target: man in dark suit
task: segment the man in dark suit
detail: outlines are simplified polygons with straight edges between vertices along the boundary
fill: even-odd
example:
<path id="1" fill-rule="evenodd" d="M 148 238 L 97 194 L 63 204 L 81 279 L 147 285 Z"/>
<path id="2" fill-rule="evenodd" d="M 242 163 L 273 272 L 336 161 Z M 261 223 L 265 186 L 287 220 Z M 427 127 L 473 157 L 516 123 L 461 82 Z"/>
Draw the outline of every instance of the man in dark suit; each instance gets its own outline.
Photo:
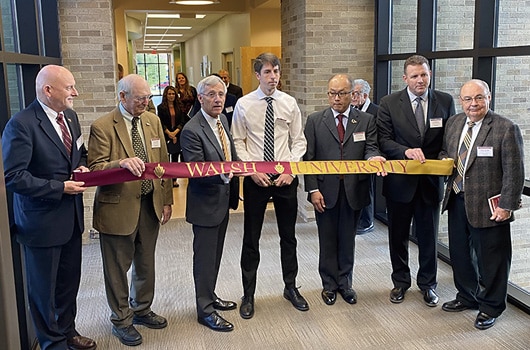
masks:
<path id="1" fill-rule="evenodd" d="M 23 246 L 29 307 L 41 349 L 96 349 L 96 342 L 81 335 L 75 330 L 76 300 L 80 282 L 82 234 L 84 230 L 83 205 L 82 193 L 86 190 L 84 183 L 70 180 L 73 172 L 87 172 L 86 161 L 87 155 L 77 114 L 72 110 L 74 98 L 78 96 L 73 75 L 65 67 L 49 65 L 41 69 L 36 78 L 36 99 L 25 109 L 14 115 L 8 122 L 3 133 L 2 143 L 6 188 L 13 193 L 14 228 L 17 240 Z"/>
<path id="2" fill-rule="evenodd" d="M 167 320 L 150 309 L 154 298 L 155 278 L 155 248 L 160 226 L 168 222 L 171 216 L 173 199 L 171 179 L 156 179 L 113 184 L 98 187 L 94 199 L 93 226 L 100 232 L 100 247 L 102 253 L 106 295 L 111 312 L 112 332 L 124 345 L 133 346 L 142 344 L 142 336 L 133 325 L 141 325 L 154 329 L 160 329 L 167 326 Z M 89 167 L 92 171 L 116 168 L 125 168 L 139 178 L 145 170 L 145 162 L 168 162 L 168 155 L 164 138 L 164 132 L 159 118 L 146 110 L 150 95 L 150 87 L 143 77 L 131 73 L 118 82 L 119 104 L 115 109 L 99 118 L 91 125 L 90 132 L 88 159 Z M 127 274 L 131 268 L 130 288 Z"/>
<path id="3" fill-rule="evenodd" d="M 223 69 L 222 69 L 220 70 L 219 70 L 218 74 L 221 78 L 227 87 L 227 92 L 236 96 L 236 99 L 242 98 L 243 94 L 242 88 L 235 84 L 231 83 L 231 79 L 228 71 Z"/>
<path id="4" fill-rule="evenodd" d="M 411 285 L 411 276 L 408 264 L 409 257 L 408 246 L 409 234 L 413 217 L 419 252 L 419 269 L 417 275 L 417 284 L 422 292 L 425 304 L 432 307 L 438 304 L 438 297 L 435 291 L 437 284 L 437 237 L 440 207 L 443 193 L 443 176 L 390 174 L 383 180 L 383 194 L 386 198 L 388 218 L 389 244 L 392 267 L 392 281 L 394 286 L 390 294 L 390 302 L 401 303 L 404 299 L 405 292 Z M 423 162 L 427 159 L 436 159 L 441 149 L 446 122 L 455 112 L 453 99 L 449 94 L 429 89 L 431 73 L 428 61 L 424 56 L 414 55 L 405 60 L 403 78 L 408 88 L 383 97 L 380 102 L 377 118 L 379 147 L 388 160 L 411 159 Z"/>
<path id="5" fill-rule="evenodd" d="M 467 82 L 461 87 L 460 96 L 463 112 L 450 119 L 447 123 L 443 149 L 439 158 L 455 158 L 456 169 L 448 180 L 442 209 L 448 211 L 449 247 L 455 285 L 458 291 L 455 300 L 444 303 L 442 307 L 444 311 L 454 312 L 478 308 L 479 312 L 474 323 L 475 327 L 482 330 L 492 327 L 497 319 L 506 308 L 507 288 L 512 254 L 510 224 L 514 219 L 512 212 L 519 208 L 524 182 L 524 169 L 523 140 L 519 127 L 510 120 L 489 110 L 491 97 L 489 86 L 482 80 L 475 79 Z M 489 198 L 497 195 L 501 195 L 497 205 L 490 211 Z"/>
<path id="6" fill-rule="evenodd" d="M 231 128 L 233 114 L 234 110 L 238 97 L 232 93 L 231 93 L 227 91 L 226 95 L 225 96 L 225 100 L 223 109 L 222 113 L 224 114 L 226 118 L 228 123 L 229 129 Z M 195 102 L 192 115 L 194 115 L 200 111 L 201 107 L 201 103 L 198 98 Z M 210 75 L 212 75 L 220 78 L 222 77 L 218 74 L 214 73 Z"/>
<path id="7" fill-rule="evenodd" d="M 376 117 L 379 106 L 371 102 L 369 96 L 371 88 L 368 82 L 362 79 L 355 79 L 354 82 L 352 102 L 352 106 L 357 109 L 370 114 Z M 370 232 L 374 229 L 374 224 L 373 220 L 374 216 L 374 202 L 375 180 L 375 176 L 371 174 L 370 179 L 371 184 L 369 188 L 370 198 L 370 203 L 365 207 L 361 211 L 359 222 L 357 229 L 357 234 L 362 234 Z"/>
<path id="8" fill-rule="evenodd" d="M 305 189 L 309 194 L 309 200 L 314 206 L 318 231 L 320 252 L 319 257 L 319 271 L 322 281 L 323 289 L 321 295 L 327 306 L 335 303 L 337 290 L 346 302 L 354 305 L 357 301 L 357 296 L 352 287 L 355 241 L 355 233 L 361 209 L 369 203 L 369 194 L 370 178 L 368 173 L 355 175 L 305 175 Z M 330 108 L 312 114 L 308 117 L 304 133 L 307 140 L 307 150 L 303 161 L 324 160 L 363 160 L 367 159 L 385 161 L 380 155 L 377 144 L 376 124 L 373 116 L 351 107 L 353 84 L 353 80 L 349 75 L 339 74 L 329 79 L 327 92 Z"/>
<path id="9" fill-rule="evenodd" d="M 198 322 L 216 331 L 233 331 L 233 325 L 218 314 L 216 310 L 231 310 L 237 307 L 235 302 L 222 300 L 214 293 L 221 261 L 226 231 L 229 218 L 229 203 L 231 194 L 238 197 L 238 186 L 231 186 L 231 182 L 240 183 L 231 175 L 222 174 L 217 176 L 198 178 L 190 178 L 187 189 L 186 220 L 192 224 L 194 236 L 193 245 L 193 271 L 195 286 Z M 181 140 L 184 161 L 189 162 L 222 161 L 238 160 L 226 118 L 222 113 L 227 88 L 218 76 L 209 76 L 200 81 L 197 86 L 199 100 L 202 108 L 185 126 L 182 131 Z"/>

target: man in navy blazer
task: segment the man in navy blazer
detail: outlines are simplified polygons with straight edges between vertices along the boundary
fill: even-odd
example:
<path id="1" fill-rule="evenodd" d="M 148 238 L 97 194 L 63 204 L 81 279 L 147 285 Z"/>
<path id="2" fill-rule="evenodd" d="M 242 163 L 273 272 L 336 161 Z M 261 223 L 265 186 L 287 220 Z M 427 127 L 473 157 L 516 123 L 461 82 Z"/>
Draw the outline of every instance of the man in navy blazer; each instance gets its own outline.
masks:
<path id="1" fill-rule="evenodd" d="M 483 330 L 491 327 L 506 308 L 507 288 L 512 254 L 510 222 L 514 220 L 513 211 L 519 209 L 524 183 L 524 168 L 523 139 L 519 127 L 510 120 L 494 112 L 489 109 L 491 95 L 488 84 L 482 80 L 474 79 L 463 84 L 460 94 L 463 112 L 450 119 L 447 124 L 443 150 L 440 154 L 440 158 L 462 159 L 463 178 L 455 168 L 448 180 L 442 210 L 448 210 L 448 226 L 449 248 L 455 286 L 458 291 L 454 300 L 444 303 L 442 309 L 449 312 L 455 312 L 471 309 L 479 310 L 474 324 L 476 328 Z M 467 148 L 466 156 L 459 156 L 461 145 L 467 132 L 471 132 L 470 144 Z M 489 198 L 500 194 L 500 198 L 496 207 L 490 212 Z M 459 180 L 463 180 L 462 187 L 458 186 Z"/>
<path id="2" fill-rule="evenodd" d="M 435 291 L 437 284 L 437 237 L 440 208 L 443 191 L 443 176 L 417 175 L 389 174 L 383 181 L 383 194 L 386 198 L 388 219 L 389 243 L 392 271 L 391 277 L 394 286 L 390 294 L 390 302 L 401 303 L 404 299 L 405 292 L 411 285 L 408 245 L 411 222 L 414 221 L 419 253 L 419 266 L 416 283 L 422 292 L 426 305 L 433 307 L 438 304 L 438 297 Z M 412 159 L 423 162 L 427 159 L 437 159 L 442 146 L 445 127 L 448 118 L 456 113 L 453 98 L 449 94 L 435 90 L 429 89 L 431 73 L 428 61 L 424 56 L 414 55 L 405 60 L 403 79 L 407 85 L 405 89 L 383 97 L 380 102 L 377 118 L 379 147 L 388 160 Z"/>
<path id="3" fill-rule="evenodd" d="M 36 99 L 25 109 L 14 115 L 8 122 L 3 133 L 2 142 L 6 186 L 13 194 L 14 228 L 17 240 L 23 246 L 29 307 L 41 349 L 96 349 L 96 343 L 91 339 L 81 336 L 75 328 L 76 300 L 80 282 L 82 234 L 84 230 L 83 203 L 82 193 L 86 190 L 84 183 L 71 180 L 73 171 L 86 172 L 87 155 L 77 114 L 72 110 L 74 98 L 78 96 L 73 75 L 65 67 L 50 65 L 41 69 L 36 78 Z"/>
<path id="4" fill-rule="evenodd" d="M 237 307 L 235 302 L 222 300 L 216 295 L 215 290 L 229 217 L 230 198 L 235 196 L 237 204 L 239 192 L 239 181 L 230 174 L 189 179 L 187 190 L 186 219 L 192 226 L 194 235 L 193 244 L 193 272 L 195 287 L 198 322 L 213 330 L 226 332 L 234 330 L 233 324 L 224 319 L 216 310 L 231 310 Z M 226 117 L 222 113 L 226 95 L 226 87 L 219 77 L 212 75 L 200 81 L 197 86 L 199 100 L 202 108 L 196 114 L 184 127 L 181 133 L 181 143 L 184 161 L 189 162 L 228 161 L 238 159 Z M 231 207 L 236 210 L 237 205 Z"/>
<path id="5" fill-rule="evenodd" d="M 370 174 L 349 174 L 347 175 L 305 175 L 305 189 L 309 194 L 309 200 L 314 205 L 319 239 L 319 271 L 323 287 L 321 297 L 327 305 L 335 304 L 337 291 L 349 305 L 357 303 L 357 296 L 352 286 L 356 229 L 362 208 L 369 204 Z M 353 84 L 353 78 L 344 74 L 337 74 L 328 81 L 328 96 L 330 108 L 312 114 L 308 117 L 304 133 L 307 140 L 307 150 L 303 161 L 324 160 L 371 160 L 386 161 L 380 155 L 377 144 L 376 124 L 373 116 L 351 107 Z"/>

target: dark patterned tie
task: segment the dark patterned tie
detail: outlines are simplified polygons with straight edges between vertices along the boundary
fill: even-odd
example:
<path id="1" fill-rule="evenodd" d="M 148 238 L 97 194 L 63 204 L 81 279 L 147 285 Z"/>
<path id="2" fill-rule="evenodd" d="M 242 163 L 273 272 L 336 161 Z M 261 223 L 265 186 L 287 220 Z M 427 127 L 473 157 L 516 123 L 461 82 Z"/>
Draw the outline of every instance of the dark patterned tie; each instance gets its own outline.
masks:
<path id="1" fill-rule="evenodd" d="M 422 98 L 418 96 L 415 100 L 417 103 L 415 111 L 415 116 L 418 126 L 422 139 L 425 131 L 425 127 L 424 112 L 422 105 Z"/>
<path id="2" fill-rule="evenodd" d="M 228 148 L 228 144 L 226 139 L 226 135 L 224 131 L 224 129 L 220 120 L 218 118 L 217 121 L 217 126 L 223 152 L 224 153 L 225 161 L 231 161 L 231 157 Z"/>
<path id="3" fill-rule="evenodd" d="M 274 112 L 272 103 L 273 99 L 272 97 L 265 97 L 266 102 L 267 100 L 267 105 L 265 121 L 264 140 L 264 161 L 274 161 Z"/>
<path id="4" fill-rule="evenodd" d="M 339 139 L 339 140 L 342 144 L 344 141 L 345 129 L 342 121 L 344 116 L 343 114 L 339 114 L 337 117 L 338 121 L 337 128 Z"/>
<path id="5" fill-rule="evenodd" d="M 472 135 L 472 130 L 475 124 L 475 122 L 470 121 L 466 124 L 468 125 L 468 129 L 465 135 L 462 143 L 459 150 L 459 155 L 457 159 L 457 175 L 454 180 L 453 184 L 453 188 L 454 192 L 458 194 L 459 192 L 463 191 L 463 179 L 466 162 L 467 153 L 471 143 Z"/>
<path id="6" fill-rule="evenodd" d="M 57 114 L 56 120 L 60 127 L 61 131 L 63 144 L 64 144 L 66 149 L 69 156 L 71 155 L 72 145 L 72 140 L 64 121 L 64 116 L 62 112 L 61 112 Z"/>
<path id="7" fill-rule="evenodd" d="M 132 140 L 133 148 L 136 156 L 146 163 L 148 162 L 144 146 L 139 133 L 138 129 L 137 124 L 139 120 L 139 117 L 133 117 L 132 120 L 131 136 Z M 153 185 L 151 180 L 142 180 L 141 185 L 141 192 L 143 196 L 149 193 L 153 190 Z"/>

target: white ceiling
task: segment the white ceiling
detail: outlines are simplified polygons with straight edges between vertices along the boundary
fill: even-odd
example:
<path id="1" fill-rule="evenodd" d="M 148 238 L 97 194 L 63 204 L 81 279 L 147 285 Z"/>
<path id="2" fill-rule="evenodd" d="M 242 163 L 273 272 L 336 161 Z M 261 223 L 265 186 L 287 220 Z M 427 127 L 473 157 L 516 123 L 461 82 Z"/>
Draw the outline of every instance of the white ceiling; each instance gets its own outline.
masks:
<path id="1" fill-rule="evenodd" d="M 229 1 L 225 1 L 225 6 L 223 6 L 223 0 L 217 5 L 203 6 L 174 6 L 175 10 L 167 10 L 168 6 L 165 4 L 156 8 L 150 8 L 149 4 L 154 7 L 158 1 L 142 1 L 146 9 L 125 9 L 126 22 L 129 38 L 133 39 L 136 38 L 135 43 L 137 51 L 171 51 L 172 47 L 190 39 L 228 14 L 241 13 L 242 6 L 234 11 L 234 7 L 229 5 Z M 272 8 L 280 8 L 280 0 L 250 0 L 247 7 Z M 181 18 L 170 18 L 178 14 Z M 202 15 L 204 18 L 197 18 L 197 15 Z M 164 18 L 153 18 L 152 15 Z"/>

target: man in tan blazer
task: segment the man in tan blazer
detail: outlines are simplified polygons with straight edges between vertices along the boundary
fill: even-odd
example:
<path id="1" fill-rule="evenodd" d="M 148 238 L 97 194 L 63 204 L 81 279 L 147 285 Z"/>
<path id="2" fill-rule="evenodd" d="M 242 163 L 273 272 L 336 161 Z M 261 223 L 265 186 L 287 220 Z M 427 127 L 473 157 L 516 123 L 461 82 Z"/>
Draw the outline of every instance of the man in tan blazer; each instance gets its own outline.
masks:
<path id="1" fill-rule="evenodd" d="M 95 195 L 93 225 L 99 231 L 107 298 L 111 312 L 112 332 L 124 344 L 130 346 L 139 345 L 142 341 L 142 337 L 132 324 L 138 324 L 157 329 L 166 327 L 168 322 L 165 318 L 154 313 L 151 309 L 154 293 L 155 271 L 155 247 L 160 225 L 165 223 L 171 218 L 172 192 L 171 180 L 158 179 L 135 181 L 98 187 Z M 133 175 L 140 176 L 144 172 L 146 162 L 168 162 L 163 129 L 157 116 L 146 111 L 150 95 L 149 84 L 140 76 L 131 73 L 118 82 L 118 95 L 120 102 L 114 110 L 98 119 L 92 124 L 90 132 L 88 161 L 89 167 L 92 171 L 121 167 L 129 170 Z M 132 265 L 131 287 L 128 286 L 127 272 Z"/>

